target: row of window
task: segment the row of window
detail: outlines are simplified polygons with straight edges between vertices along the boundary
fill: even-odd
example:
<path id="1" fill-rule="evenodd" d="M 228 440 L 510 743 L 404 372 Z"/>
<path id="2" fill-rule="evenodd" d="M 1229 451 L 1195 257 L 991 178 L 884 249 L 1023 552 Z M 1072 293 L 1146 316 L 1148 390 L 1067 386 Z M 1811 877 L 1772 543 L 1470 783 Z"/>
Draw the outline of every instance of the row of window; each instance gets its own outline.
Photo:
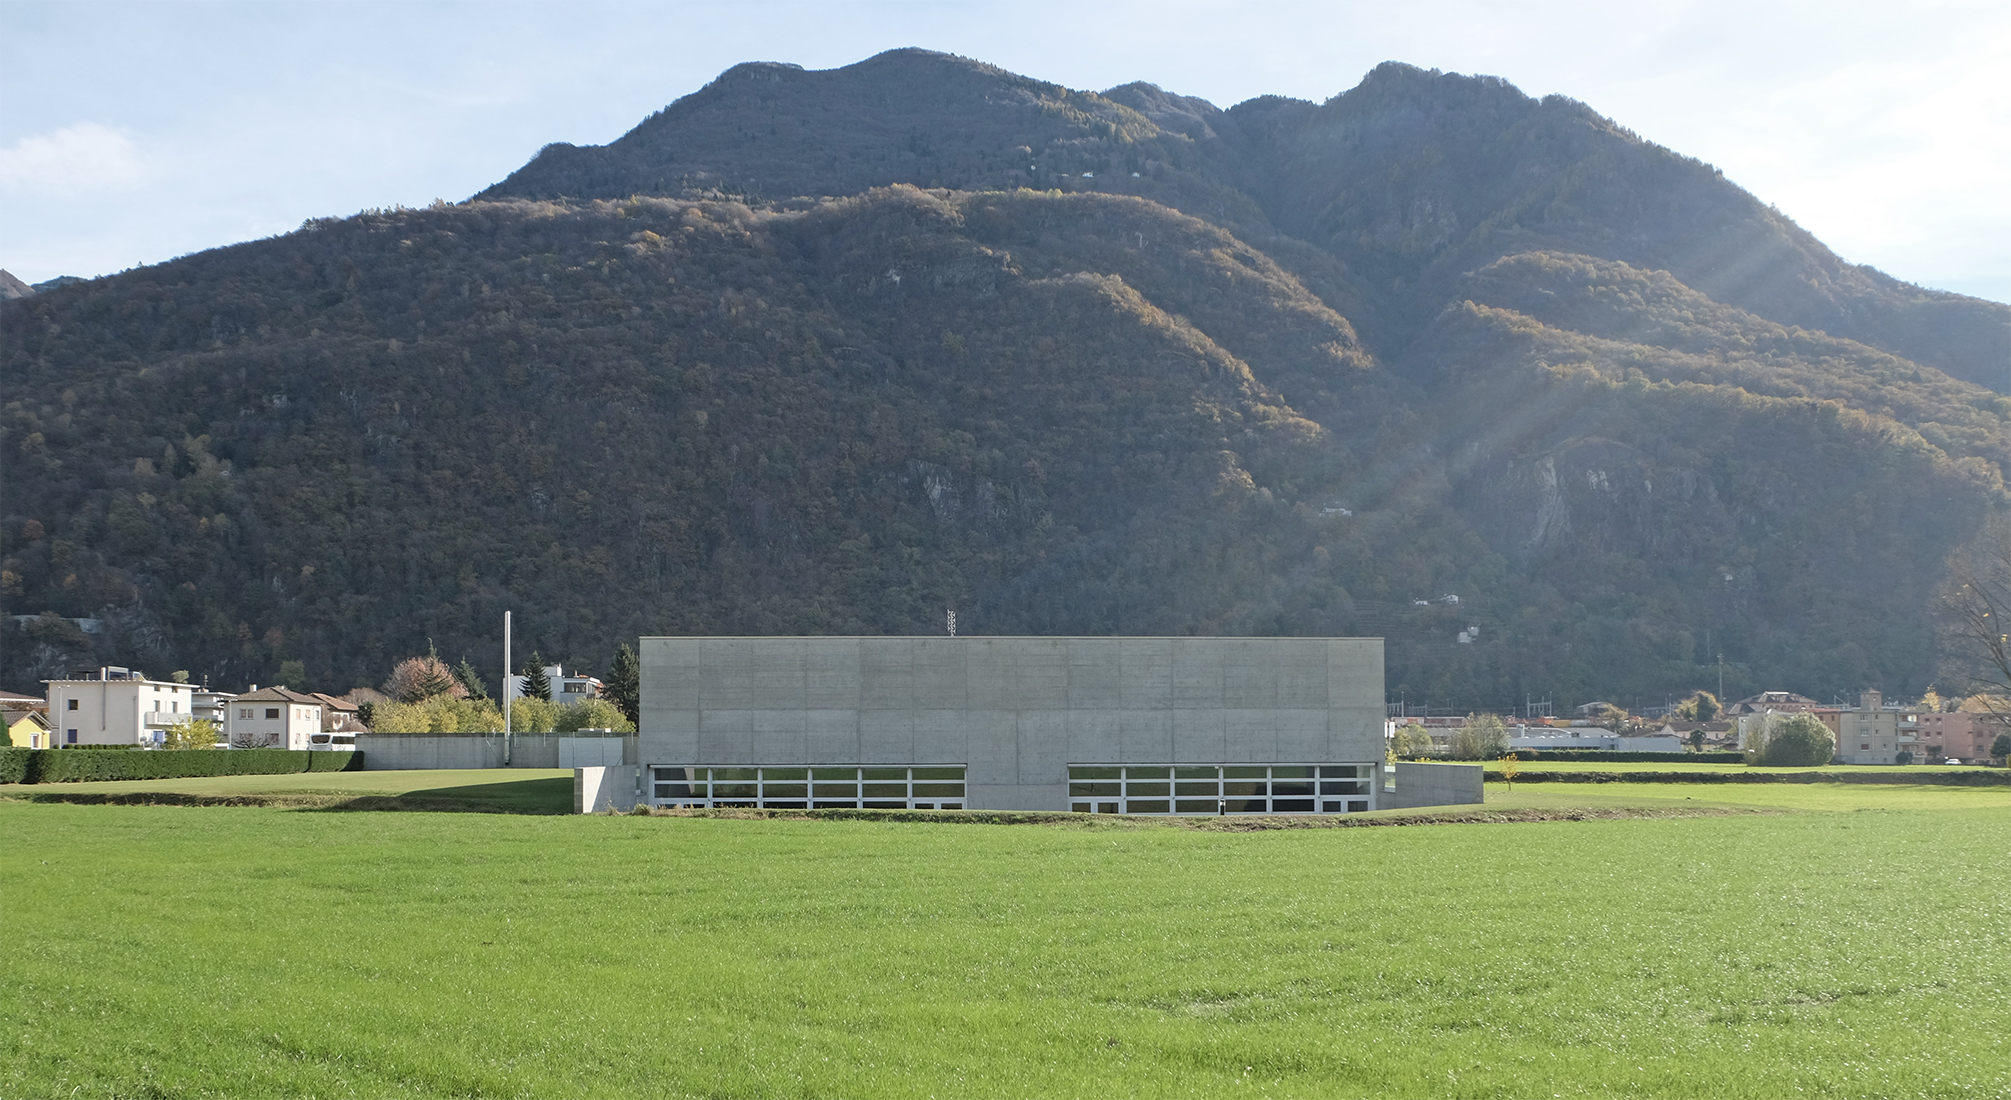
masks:
<path id="1" fill-rule="evenodd" d="M 963 809 L 966 799 L 964 766 L 821 766 L 817 767 L 654 767 L 652 776 L 654 800 L 659 805 L 788 809 L 878 808 L 883 809 Z"/>
<path id="2" fill-rule="evenodd" d="M 1075 812 L 1123 814 L 1195 814 L 1352 813 L 1370 810 L 1377 767 L 1368 764 L 1077 765 L 1069 767 L 1068 803 Z M 801 767 L 652 767 L 653 802 L 666 806 L 789 809 L 869 808 L 892 809 L 962 809 L 967 801 L 965 766 L 849 766 Z"/>
<path id="3" fill-rule="evenodd" d="M 1075 812 L 1145 814 L 1351 813 L 1368 811 L 1371 806 L 1371 785 L 1376 778 L 1373 764 L 1225 765 L 1079 765 L 1069 767 L 1069 805 Z"/>

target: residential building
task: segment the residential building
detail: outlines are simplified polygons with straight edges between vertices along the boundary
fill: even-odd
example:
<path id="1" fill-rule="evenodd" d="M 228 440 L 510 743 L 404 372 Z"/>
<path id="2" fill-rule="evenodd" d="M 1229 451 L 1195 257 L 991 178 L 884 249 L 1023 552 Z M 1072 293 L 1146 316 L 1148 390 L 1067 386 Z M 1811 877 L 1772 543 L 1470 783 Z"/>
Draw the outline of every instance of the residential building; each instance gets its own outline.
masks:
<path id="1" fill-rule="evenodd" d="M 1859 706 L 1855 708 L 1813 708 L 1807 711 L 1828 727 L 1836 738 L 1838 763 L 1865 765 L 1890 765 L 1898 763 L 1900 752 L 1907 752 L 1910 762 L 1927 763 L 1927 756 L 1918 737 L 1916 714 L 1895 708 L 1886 708 L 1880 691 L 1868 690 L 1861 693 Z"/>
<path id="2" fill-rule="evenodd" d="M 51 748 L 50 726 L 45 716 L 37 709 L 15 709 L 11 708 L 0 709 L 0 721 L 5 723 L 8 743 L 11 747 L 24 748 Z"/>
<path id="3" fill-rule="evenodd" d="M 577 672 L 570 675 L 564 674 L 560 665 L 548 665 L 544 670 L 551 685 L 553 702 L 564 704 L 577 702 L 598 697 L 604 689 L 603 681 Z M 509 698 L 524 698 L 524 689 L 529 677 L 513 674 L 509 679 Z"/>
<path id="4" fill-rule="evenodd" d="M 311 747 L 317 749 L 326 748 L 338 751 L 354 751 L 356 734 L 370 732 L 359 718 L 359 705 L 348 700 L 319 693 L 312 693 L 322 704 L 322 730 L 311 737 Z"/>
<path id="5" fill-rule="evenodd" d="M 1823 706 L 1817 700 L 1791 692 L 1781 691 L 1767 691 L 1726 705 L 1724 709 L 1725 716 L 1734 718 L 1752 715 L 1807 713 Z"/>
<path id="6" fill-rule="evenodd" d="M 66 679 L 45 681 L 47 713 L 54 748 L 81 745 L 155 745 L 163 742 L 166 729 L 193 716 L 195 687 L 189 684 L 148 680 L 141 671 L 108 665 L 95 670 L 73 670 Z"/>
<path id="7" fill-rule="evenodd" d="M 329 747 L 328 743 L 317 746 L 313 739 L 322 732 L 324 703 L 320 697 L 278 686 L 237 695 L 230 703 L 225 733 L 227 742 L 234 748 L 270 747 L 297 750 Z"/>
<path id="8" fill-rule="evenodd" d="M 1044 810 L 1144 814 L 1295 813 L 1343 814 L 1428 801 L 1478 801 L 1479 785 L 1432 781 L 1467 774 L 1439 764 L 1402 765 L 1393 790 L 1384 786 L 1383 642 L 1380 638 L 852 637 L 790 638 L 656 638 L 641 638 L 641 718 L 638 748 L 644 800 L 660 805 Z"/>
<path id="9" fill-rule="evenodd" d="M 1990 759 L 1996 738 L 2011 731 L 2011 723 L 2002 717 L 1986 713 L 1958 712 L 1948 713 L 1929 712 L 1916 715 L 1920 739 L 1929 760 L 1936 761 L 1951 758 L 1972 762 Z"/>
<path id="10" fill-rule="evenodd" d="M 1518 726 L 1509 726 L 1509 746 L 1513 749 L 1548 750 L 1590 750 L 1624 752 L 1650 752 L 1679 753 L 1685 751 L 1686 745 L 1680 737 L 1666 731 L 1656 735 L 1623 735 L 1595 727 L 1569 727 L 1565 728 Z"/>

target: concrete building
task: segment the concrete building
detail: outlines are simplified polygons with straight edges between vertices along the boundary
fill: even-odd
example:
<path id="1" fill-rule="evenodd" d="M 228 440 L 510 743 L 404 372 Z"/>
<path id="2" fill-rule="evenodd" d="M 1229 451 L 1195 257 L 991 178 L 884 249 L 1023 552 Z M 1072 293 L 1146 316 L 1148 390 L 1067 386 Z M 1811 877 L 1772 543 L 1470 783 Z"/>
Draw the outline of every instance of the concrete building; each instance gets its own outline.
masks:
<path id="1" fill-rule="evenodd" d="M 168 728 L 192 716 L 193 686 L 182 683 L 151 681 L 140 672 L 114 665 L 92 670 L 75 670 L 65 679 L 45 681 L 49 737 L 54 746 L 159 744 Z"/>
<path id="2" fill-rule="evenodd" d="M 1512 749 L 1549 750 L 1595 750 L 1600 751 L 1681 753 L 1686 747 L 1681 738 L 1672 734 L 1623 735 L 1596 727 L 1551 727 L 1509 726 L 1509 744 Z"/>
<path id="3" fill-rule="evenodd" d="M 1350 813 L 1449 791 L 1478 793 L 1477 781 L 1422 772 L 1402 794 L 1384 790 L 1383 644 L 1381 639 L 1073 638 L 1002 637 L 668 638 L 642 638 L 639 753 L 647 800 L 659 805 L 1066 810 L 1103 813 Z"/>
<path id="4" fill-rule="evenodd" d="M 254 748 L 265 747 L 300 750 L 332 747 L 327 743 L 315 744 L 315 736 L 322 734 L 323 704 L 319 697 L 274 686 L 237 695 L 227 709 L 228 720 L 224 731 L 227 743 L 234 748 Z"/>

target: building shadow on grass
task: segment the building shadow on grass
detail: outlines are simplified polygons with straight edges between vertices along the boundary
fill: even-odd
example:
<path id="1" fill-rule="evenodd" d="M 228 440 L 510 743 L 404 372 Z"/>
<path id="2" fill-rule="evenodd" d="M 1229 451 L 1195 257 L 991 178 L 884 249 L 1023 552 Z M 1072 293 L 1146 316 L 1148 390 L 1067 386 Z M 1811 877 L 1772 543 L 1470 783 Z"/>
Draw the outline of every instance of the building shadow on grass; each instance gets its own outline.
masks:
<path id="1" fill-rule="evenodd" d="M 343 795 L 324 793 L 260 793 L 209 795 L 170 791 L 145 791 L 110 793 L 53 790 L 38 790 L 20 796 L 30 802 L 104 805 L 239 806 L 280 808 L 309 812 L 353 812 L 384 811 L 488 813 L 536 815 L 563 815 L 572 811 L 573 779 L 567 776 L 463 785 L 413 791 L 395 795 Z"/>

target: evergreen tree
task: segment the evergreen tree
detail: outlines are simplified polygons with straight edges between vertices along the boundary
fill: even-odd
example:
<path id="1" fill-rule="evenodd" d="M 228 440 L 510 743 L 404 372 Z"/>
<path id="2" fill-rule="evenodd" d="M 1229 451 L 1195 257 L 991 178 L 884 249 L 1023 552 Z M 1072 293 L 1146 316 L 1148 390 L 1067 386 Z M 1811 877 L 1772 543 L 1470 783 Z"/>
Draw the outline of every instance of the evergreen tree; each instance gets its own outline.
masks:
<path id="1" fill-rule="evenodd" d="M 639 723 L 639 660 L 633 649 L 624 642 L 612 660 L 612 669 L 603 691 L 603 697 L 616 706 L 631 723 Z"/>
<path id="2" fill-rule="evenodd" d="M 480 700 L 487 699 L 486 685 L 480 675 L 469 662 L 464 654 L 459 663 L 453 670 L 454 676 L 466 690 L 468 698 Z"/>
<path id="3" fill-rule="evenodd" d="M 541 654 L 535 651 L 532 655 L 530 665 L 525 674 L 526 680 L 522 693 L 522 697 L 551 701 L 552 697 L 552 685 Z"/>

